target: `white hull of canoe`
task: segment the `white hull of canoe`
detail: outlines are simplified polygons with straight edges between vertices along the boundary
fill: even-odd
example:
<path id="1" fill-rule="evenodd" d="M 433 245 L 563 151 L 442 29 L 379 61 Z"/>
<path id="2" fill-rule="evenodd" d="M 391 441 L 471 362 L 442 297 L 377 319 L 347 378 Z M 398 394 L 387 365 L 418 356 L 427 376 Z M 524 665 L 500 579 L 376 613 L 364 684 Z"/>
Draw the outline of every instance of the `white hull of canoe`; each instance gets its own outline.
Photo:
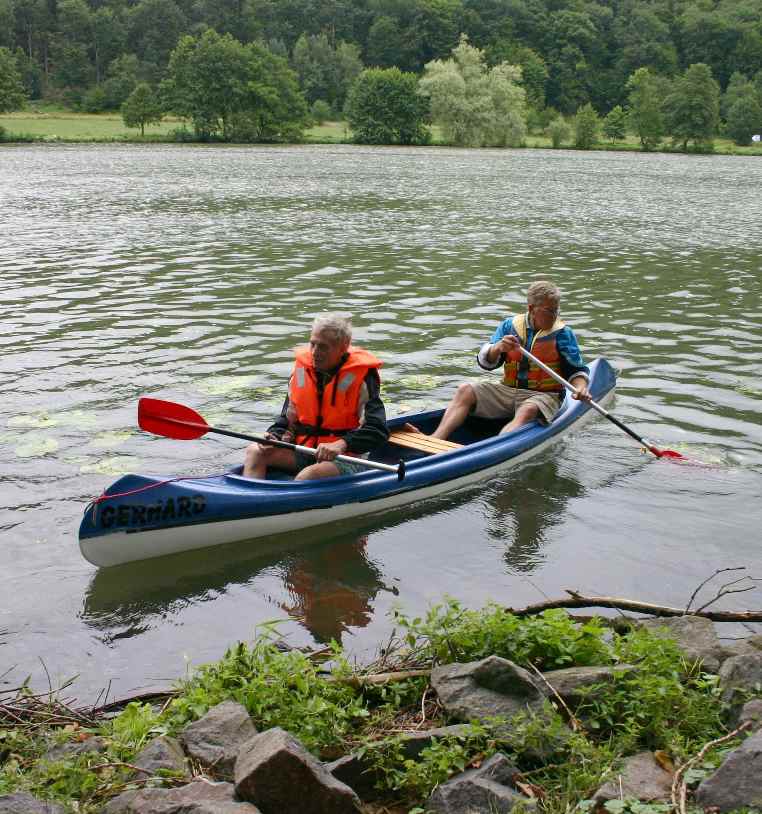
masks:
<path id="1" fill-rule="evenodd" d="M 281 534 L 315 526 L 326 525 L 351 518 L 373 515 L 461 489 L 490 478 L 533 457 L 571 432 L 588 423 L 597 413 L 588 409 L 567 431 L 553 437 L 524 452 L 494 466 L 437 484 L 364 502 L 346 503 L 323 509 L 313 509 L 276 515 L 183 526 L 140 532 L 117 532 L 104 536 L 80 540 L 81 553 L 92 565 L 106 567 L 224 544 Z M 613 389 L 599 403 L 604 405 L 613 399 Z"/>

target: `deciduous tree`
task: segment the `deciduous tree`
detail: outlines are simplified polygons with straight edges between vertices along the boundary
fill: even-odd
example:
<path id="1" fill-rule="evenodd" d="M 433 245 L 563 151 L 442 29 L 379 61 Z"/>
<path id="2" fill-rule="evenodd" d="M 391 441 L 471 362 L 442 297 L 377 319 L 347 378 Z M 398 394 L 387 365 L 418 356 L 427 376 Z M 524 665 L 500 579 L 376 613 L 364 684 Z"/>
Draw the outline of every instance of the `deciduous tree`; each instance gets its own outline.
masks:
<path id="1" fill-rule="evenodd" d="M 139 128 L 143 137 L 146 125 L 160 122 L 163 116 L 163 110 L 158 96 L 147 83 L 141 82 L 135 88 L 123 104 L 121 108 L 123 120 L 126 126 L 132 128 Z"/>
<path id="2" fill-rule="evenodd" d="M 346 108 L 347 117 L 355 142 L 370 144 L 427 144 L 430 137 L 425 122 L 428 105 L 418 92 L 418 80 L 414 74 L 400 71 L 397 67 L 384 69 L 378 68 L 366 69 L 358 76 L 349 93 Z"/>
<path id="3" fill-rule="evenodd" d="M 558 148 L 565 142 L 569 140 L 571 133 L 571 128 L 568 123 L 563 117 L 559 115 L 548 124 L 547 133 L 551 140 L 553 148 Z"/>
<path id="4" fill-rule="evenodd" d="M 361 71 L 363 67 L 359 54 L 359 49 L 356 45 L 340 42 L 334 47 L 325 33 L 317 35 L 302 34 L 295 44 L 292 56 L 292 65 L 298 76 L 303 92 L 309 104 L 319 99 L 327 101 L 335 111 L 342 110 L 349 88 Z"/>
<path id="5" fill-rule="evenodd" d="M 587 103 L 578 110 L 574 120 L 575 140 L 575 148 L 588 150 L 597 142 L 598 132 L 600 125 L 599 117 L 591 104 Z"/>
<path id="6" fill-rule="evenodd" d="M 739 94 L 729 108 L 727 115 L 727 132 L 737 145 L 743 146 L 751 144 L 753 135 L 762 133 L 762 106 L 752 83 L 748 83 L 745 91 Z"/>
<path id="7" fill-rule="evenodd" d="M 602 130 L 606 137 L 613 143 L 618 140 L 623 140 L 626 136 L 627 115 L 621 106 L 617 105 L 607 114 L 602 123 Z"/>
<path id="8" fill-rule="evenodd" d="M 299 140 L 307 119 L 307 106 L 294 74 L 284 59 L 274 56 L 263 46 L 256 43 L 242 44 L 227 34 L 222 36 L 209 29 L 198 37 L 183 36 L 170 58 L 167 80 L 162 85 L 168 108 L 193 121 L 197 135 L 202 138 L 218 136 L 225 140 L 258 141 Z"/>
<path id="9" fill-rule="evenodd" d="M 713 78 L 710 67 L 703 63 L 697 63 L 690 66 L 682 77 L 675 81 L 672 92 L 666 97 L 664 104 L 666 126 L 675 144 L 681 144 L 683 150 L 687 150 L 689 142 L 693 142 L 694 148 L 699 151 L 710 151 L 713 147 L 713 140 L 719 121 L 719 86 Z"/>
<path id="10" fill-rule="evenodd" d="M 665 130 L 662 109 L 663 98 L 660 92 L 660 83 L 648 68 L 643 67 L 635 71 L 630 77 L 626 86 L 628 93 L 629 108 L 628 115 L 628 123 L 631 129 L 638 136 L 643 150 L 648 151 L 656 149 L 663 138 Z"/>
<path id="11" fill-rule="evenodd" d="M 16 110 L 22 107 L 26 98 L 26 92 L 17 68 L 15 59 L 10 50 L 4 47 L 0 47 L 0 113 Z"/>
<path id="12" fill-rule="evenodd" d="M 432 120 L 441 127 L 444 141 L 459 146 L 517 146 L 523 143 L 526 133 L 525 91 L 520 85 L 522 71 L 519 67 L 502 63 L 490 69 L 486 65 L 483 51 L 470 45 L 464 35 L 449 60 L 436 60 L 427 64 L 424 75 L 420 82 L 420 93 L 430 99 Z"/>

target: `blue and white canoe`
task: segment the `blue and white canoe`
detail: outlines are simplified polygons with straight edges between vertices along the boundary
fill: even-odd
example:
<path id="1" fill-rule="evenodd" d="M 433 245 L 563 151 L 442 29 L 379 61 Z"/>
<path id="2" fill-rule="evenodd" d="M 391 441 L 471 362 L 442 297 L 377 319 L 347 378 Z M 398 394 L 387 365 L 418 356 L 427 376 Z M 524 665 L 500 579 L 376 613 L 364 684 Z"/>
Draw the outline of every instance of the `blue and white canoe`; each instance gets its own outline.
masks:
<path id="1" fill-rule="evenodd" d="M 454 491 L 489 478 L 530 458 L 595 416 L 588 405 L 570 398 L 567 393 L 559 413 L 548 427 L 536 421 L 512 433 L 495 435 L 500 425 L 471 417 L 450 439 L 464 446 L 451 451 L 429 454 L 388 443 L 372 456 L 375 461 L 392 464 L 405 460 L 405 476 L 401 481 L 396 474 L 369 469 L 357 474 L 312 481 L 296 481 L 278 472 L 264 480 L 242 478 L 240 467 L 222 476 L 174 479 L 160 476 L 125 475 L 108 488 L 101 499 L 87 507 L 79 532 L 80 551 L 93 566 L 106 567 L 217 545 L 249 540 L 378 513 Z M 603 405 L 613 397 L 617 374 L 604 358 L 590 364 L 592 397 Z M 442 409 L 394 418 L 388 426 L 393 431 L 409 421 L 430 434 L 440 421 Z"/>

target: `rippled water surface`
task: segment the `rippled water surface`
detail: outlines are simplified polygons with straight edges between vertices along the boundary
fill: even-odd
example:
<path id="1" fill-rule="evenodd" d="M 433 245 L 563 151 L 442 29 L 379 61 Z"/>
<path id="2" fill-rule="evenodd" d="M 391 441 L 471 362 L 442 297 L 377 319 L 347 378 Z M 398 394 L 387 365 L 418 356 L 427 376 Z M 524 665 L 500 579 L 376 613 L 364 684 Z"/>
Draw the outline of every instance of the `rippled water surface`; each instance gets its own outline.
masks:
<path id="1" fill-rule="evenodd" d="M 80 674 L 79 695 L 94 695 L 110 681 L 114 696 L 167 683 L 191 665 L 218 657 L 236 639 L 250 639 L 257 624 L 275 618 L 294 645 L 339 638 L 359 659 L 369 657 L 393 629 L 388 613 L 396 604 L 417 613 L 447 593 L 477 608 L 489 599 L 515 607 L 575 589 L 682 606 L 699 583 L 719 568 L 742 566 L 762 578 L 762 426 L 762 283 L 762 162 L 753 158 L 594 153 L 331 147 L 259 148 L 5 146 L 0 158 L 0 687 L 32 674 L 40 684 Z M 99 571 L 80 558 L 76 531 L 85 503 L 122 473 L 195 474 L 221 472 L 241 459 L 240 443 L 217 436 L 183 443 L 141 434 L 135 427 L 136 399 L 147 394 L 190 404 L 212 424 L 245 432 L 264 429 L 280 408 L 294 344 L 304 339 L 316 311 L 339 310 L 353 313 L 356 339 L 384 359 L 384 396 L 391 414 L 445 403 L 458 382 L 477 375 L 473 354 L 502 318 L 520 308 L 527 283 L 540 276 L 555 279 L 564 290 L 563 317 L 575 328 L 587 357 L 606 356 L 621 372 L 613 413 L 642 434 L 709 464 L 688 468 L 655 460 L 607 421 L 597 421 L 512 473 L 464 493 L 373 519 L 243 546 L 232 546 Z M 760 607 L 759 591 L 726 597 L 726 608 Z"/>

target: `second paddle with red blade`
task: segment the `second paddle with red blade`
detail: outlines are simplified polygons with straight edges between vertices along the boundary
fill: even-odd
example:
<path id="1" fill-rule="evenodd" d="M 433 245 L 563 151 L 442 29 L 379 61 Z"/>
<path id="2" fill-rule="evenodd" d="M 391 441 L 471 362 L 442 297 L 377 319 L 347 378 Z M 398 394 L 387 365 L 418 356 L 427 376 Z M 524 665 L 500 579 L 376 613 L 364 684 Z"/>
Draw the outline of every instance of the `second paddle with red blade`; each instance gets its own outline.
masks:
<path id="1" fill-rule="evenodd" d="M 209 426 L 200 414 L 188 407 L 177 403 L 145 397 L 139 400 L 138 409 L 138 423 L 141 428 L 149 432 L 171 438 L 182 440 L 191 440 L 199 438 L 210 432 L 244 440 L 248 440 L 302 452 L 314 456 L 318 453 L 315 449 L 257 435 L 239 433 Z M 395 466 L 352 456 L 338 455 L 335 459 L 342 461 L 396 474 L 399 480 L 404 479 L 405 469 L 404 460 Z"/>

